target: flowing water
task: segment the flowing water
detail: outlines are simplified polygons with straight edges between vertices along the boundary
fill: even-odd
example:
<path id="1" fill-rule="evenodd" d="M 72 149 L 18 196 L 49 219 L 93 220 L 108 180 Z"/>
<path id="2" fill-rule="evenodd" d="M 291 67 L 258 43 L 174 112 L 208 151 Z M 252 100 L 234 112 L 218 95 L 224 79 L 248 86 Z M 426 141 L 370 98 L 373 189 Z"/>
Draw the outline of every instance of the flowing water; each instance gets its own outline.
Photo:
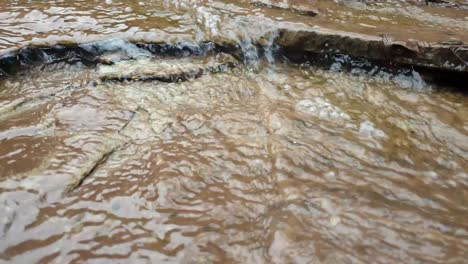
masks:
<path id="1" fill-rule="evenodd" d="M 344 69 L 349 58 L 342 56 L 326 67 L 308 63 L 294 64 L 277 58 L 271 26 L 285 20 L 310 24 L 310 19 L 283 11 L 249 7 L 247 2 L 223 1 L 43 1 L 9 0 L 0 9 L 0 49 L 10 49 L 32 42 L 53 43 L 59 39 L 86 43 L 97 39 L 111 39 L 79 46 L 86 51 L 99 50 L 99 54 L 118 55 L 115 64 L 90 63 L 75 57 L 60 60 L 46 55 L 46 63 L 23 69 L 15 75 L 0 80 L 0 263 L 232 263 L 466 263 L 468 255 L 468 98 L 465 93 L 432 84 L 413 69 L 396 72 L 377 67 Z M 134 39 L 147 40 L 186 41 L 170 54 L 160 54 L 127 41 Z M 223 66 L 234 58 L 203 42 L 227 39 L 238 44 L 243 61 Z M 463 30 L 467 17 L 451 27 L 453 31 Z M 251 43 L 260 38 L 266 39 L 263 51 Z M 345 6 L 339 14 L 346 17 L 353 7 Z M 162 72 L 172 78 L 146 78 Z M 261 17 L 266 23 L 254 23 Z"/>

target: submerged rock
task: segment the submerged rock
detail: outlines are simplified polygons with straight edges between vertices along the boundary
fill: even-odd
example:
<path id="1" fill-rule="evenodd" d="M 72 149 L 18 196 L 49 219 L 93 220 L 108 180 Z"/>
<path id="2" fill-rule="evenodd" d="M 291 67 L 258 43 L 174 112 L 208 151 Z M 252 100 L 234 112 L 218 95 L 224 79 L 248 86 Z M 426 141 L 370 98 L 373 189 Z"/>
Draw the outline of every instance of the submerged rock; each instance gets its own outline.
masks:
<path id="1" fill-rule="evenodd" d="M 314 98 L 310 100 L 306 99 L 298 102 L 295 106 L 296 110 L 304 113 L 316 116 L 321 119 L 342 120 L 348 120 L 351 118 L 347 114 L 340 109 L 329 102 L 321 98 Z"/>
<path id="2" fill-rule="evenodd" d="M 111 65 L 101 65 L 98 69 L 98 74 L 102 80 L 134 80 L 139 81 L 152 80 L 156 80 L 164 82 L 174 82 L 185 81 L 197 78 L 208 72 L 214 73 L 235 67 L 238 61 L 228 54 L 221 53 L 217 55 L 209 57 L 205 59 L 189 58 L 163 59 L 145 59 L 121 61 Z"/>
<path id="3" fill-rule="evenodd" d="M 308 16 L 315 16 L 319 14 L 318 10 L 316 8 L 312 7 L 310 3 L 304 3 L 304 1 L 296 1 L 298 0 L 290 1 L 268 0 L 254 0 L 250 2 L 253 4 L 253 5 L 270 8 L 287 10 L 290 11 L 303 15 Z"/>
<path id="4" fill-rule="evenodd" d="M 126 54 L 119 52 L 113 52 L 115 53 L 111 53 L 100 56 L 96 58 L 96 62 L 106 65 L 112 65 L 116 63 L 121 61 L 134 59 L 134 58 L 129 56 Z"/>

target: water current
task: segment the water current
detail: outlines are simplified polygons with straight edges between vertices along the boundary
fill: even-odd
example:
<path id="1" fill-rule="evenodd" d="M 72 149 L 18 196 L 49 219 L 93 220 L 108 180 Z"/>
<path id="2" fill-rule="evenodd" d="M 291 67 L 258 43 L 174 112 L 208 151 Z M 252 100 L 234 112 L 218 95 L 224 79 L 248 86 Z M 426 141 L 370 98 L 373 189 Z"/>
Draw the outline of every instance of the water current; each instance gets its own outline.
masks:
<path id="1" fill-rule="evenodd" d="M 125 1 L 55 0 L 45 1 L 7 0 L 0 8 L 0 49 L 7 51 L 26 45 L 52 45 L 65 42 L 78 42 L 81 49 L 100 56 L 100 62 L 90 62 L 71 55 L 65 59 L 43 54 L 45 62 L 19 70 L 15 75 L 0 79 L 0 263 L 392 263 L 466 263 L 468 256 L 468 100 L 466 93 L 432 83 L 413 68 L 395 71 L 377 66 L 345 69 L 350 58 L 339 55 L 330 65 L 298 64 L 281 58 L 274 41 L 278 36 L 274 26 L 283 23 L 310 25 L 312 19 L 282 10 L 261 8 L 242 1 Z M 353 6 L 340 6 L 328 19 L 330 27 L 365 32 L 371 11 L 364 10 L 361 15 L 350 16 Z M 442 12 L 431 15 L 442 33 L 421 34 L 429 39 L 465 30 L 467 20 L 454 11 L 451 17 Z M 162 41 L 170 45 L 157 52 L 133 43 Z M 231 56 L 212 43 L 233 43 L 240 50 Z M 406 25 L 406 17 L 389 16 L 386 9 L 377 16 Z M 355 23 L 348 26 L 338 21 L 348 18 Z"/>

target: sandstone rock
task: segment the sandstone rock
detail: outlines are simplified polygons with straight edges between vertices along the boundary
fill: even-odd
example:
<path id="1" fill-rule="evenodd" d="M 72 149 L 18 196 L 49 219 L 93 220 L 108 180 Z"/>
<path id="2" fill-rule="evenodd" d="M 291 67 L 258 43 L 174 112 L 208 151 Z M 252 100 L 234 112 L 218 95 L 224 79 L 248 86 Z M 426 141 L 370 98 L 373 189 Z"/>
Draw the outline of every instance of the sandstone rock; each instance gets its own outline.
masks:
<path id="1" fill-rule="evenodd" d="M 264 7 L 277 9 L 281 9 L 291 11 L 302 15 L 309 16 L 315 16 L 319 14 L 318 10 L 311 5 L 311 4 L 304 1 L 292 0 L 284 2 L 285 1 L 273 0 L 253 0 L 251 3 L 254 5 Z"/>
<path id="2" fill-rule="evenodd" d="M 107 54 L 100 56 L 96 58 L 96 62 L 106 65 L 111 65 L 121 61 L 133 59 L 135 59 L 123 53 L 119 52 L 115 52 L 113 53 Z"/>
<path id="3" fill-rule="evenodd" d="M 233 57 L 227 54 L 221 53 L 216 56 L 212 56 L 205 59 L 189 58 L 157 59 L 148 59 L 130 60 L 118 62 L 112 65 L 101 65 L 98 69 L 98 74 L 102 80 L 133 80 L 137 81 L 154 80 L 165 82 L 174 82 L 185 81 L 197 78 L 208 72 L 218 72 L 235 66 L 238 62 Z"/>
<path id="4" fill-rule="evenodd" d="M 277 43 L 285 49 L 305 51 L 315 53 L 342 54 L 374 60 L 433 68 L 463 72 L 468 72 L 468 45 L 460 42 L 428 43 L 413 40 L 405 42 L 389 40 L 387 36 L 380 37 L 315 27 L 310 27 L 299 29 L 289 27 L 280 29 L 280 36 Z"/>

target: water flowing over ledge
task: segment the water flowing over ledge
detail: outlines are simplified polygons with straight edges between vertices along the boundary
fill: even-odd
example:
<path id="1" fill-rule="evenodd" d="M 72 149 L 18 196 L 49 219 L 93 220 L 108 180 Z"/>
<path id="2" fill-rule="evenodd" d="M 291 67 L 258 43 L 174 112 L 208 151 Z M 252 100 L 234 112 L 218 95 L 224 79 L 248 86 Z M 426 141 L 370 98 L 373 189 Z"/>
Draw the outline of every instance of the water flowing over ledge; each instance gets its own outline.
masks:
<path id="1" fill-rule="evenodd" d="M 0 11 L 0 84 L 0 262 L 21 263 L 131 262 L 142 263 L 464 263 L 468 246 L 467 204 L 468 168 L 468 100 L 466 92 L 466 62 L 467 25 L 464 1 L 452 0 L 426 4 L 422 1 L 309 1 L 295 0 L 225 1 L 203 0 L 91 1 L 87 0 L 41 1 L 10 0 Z"/>

